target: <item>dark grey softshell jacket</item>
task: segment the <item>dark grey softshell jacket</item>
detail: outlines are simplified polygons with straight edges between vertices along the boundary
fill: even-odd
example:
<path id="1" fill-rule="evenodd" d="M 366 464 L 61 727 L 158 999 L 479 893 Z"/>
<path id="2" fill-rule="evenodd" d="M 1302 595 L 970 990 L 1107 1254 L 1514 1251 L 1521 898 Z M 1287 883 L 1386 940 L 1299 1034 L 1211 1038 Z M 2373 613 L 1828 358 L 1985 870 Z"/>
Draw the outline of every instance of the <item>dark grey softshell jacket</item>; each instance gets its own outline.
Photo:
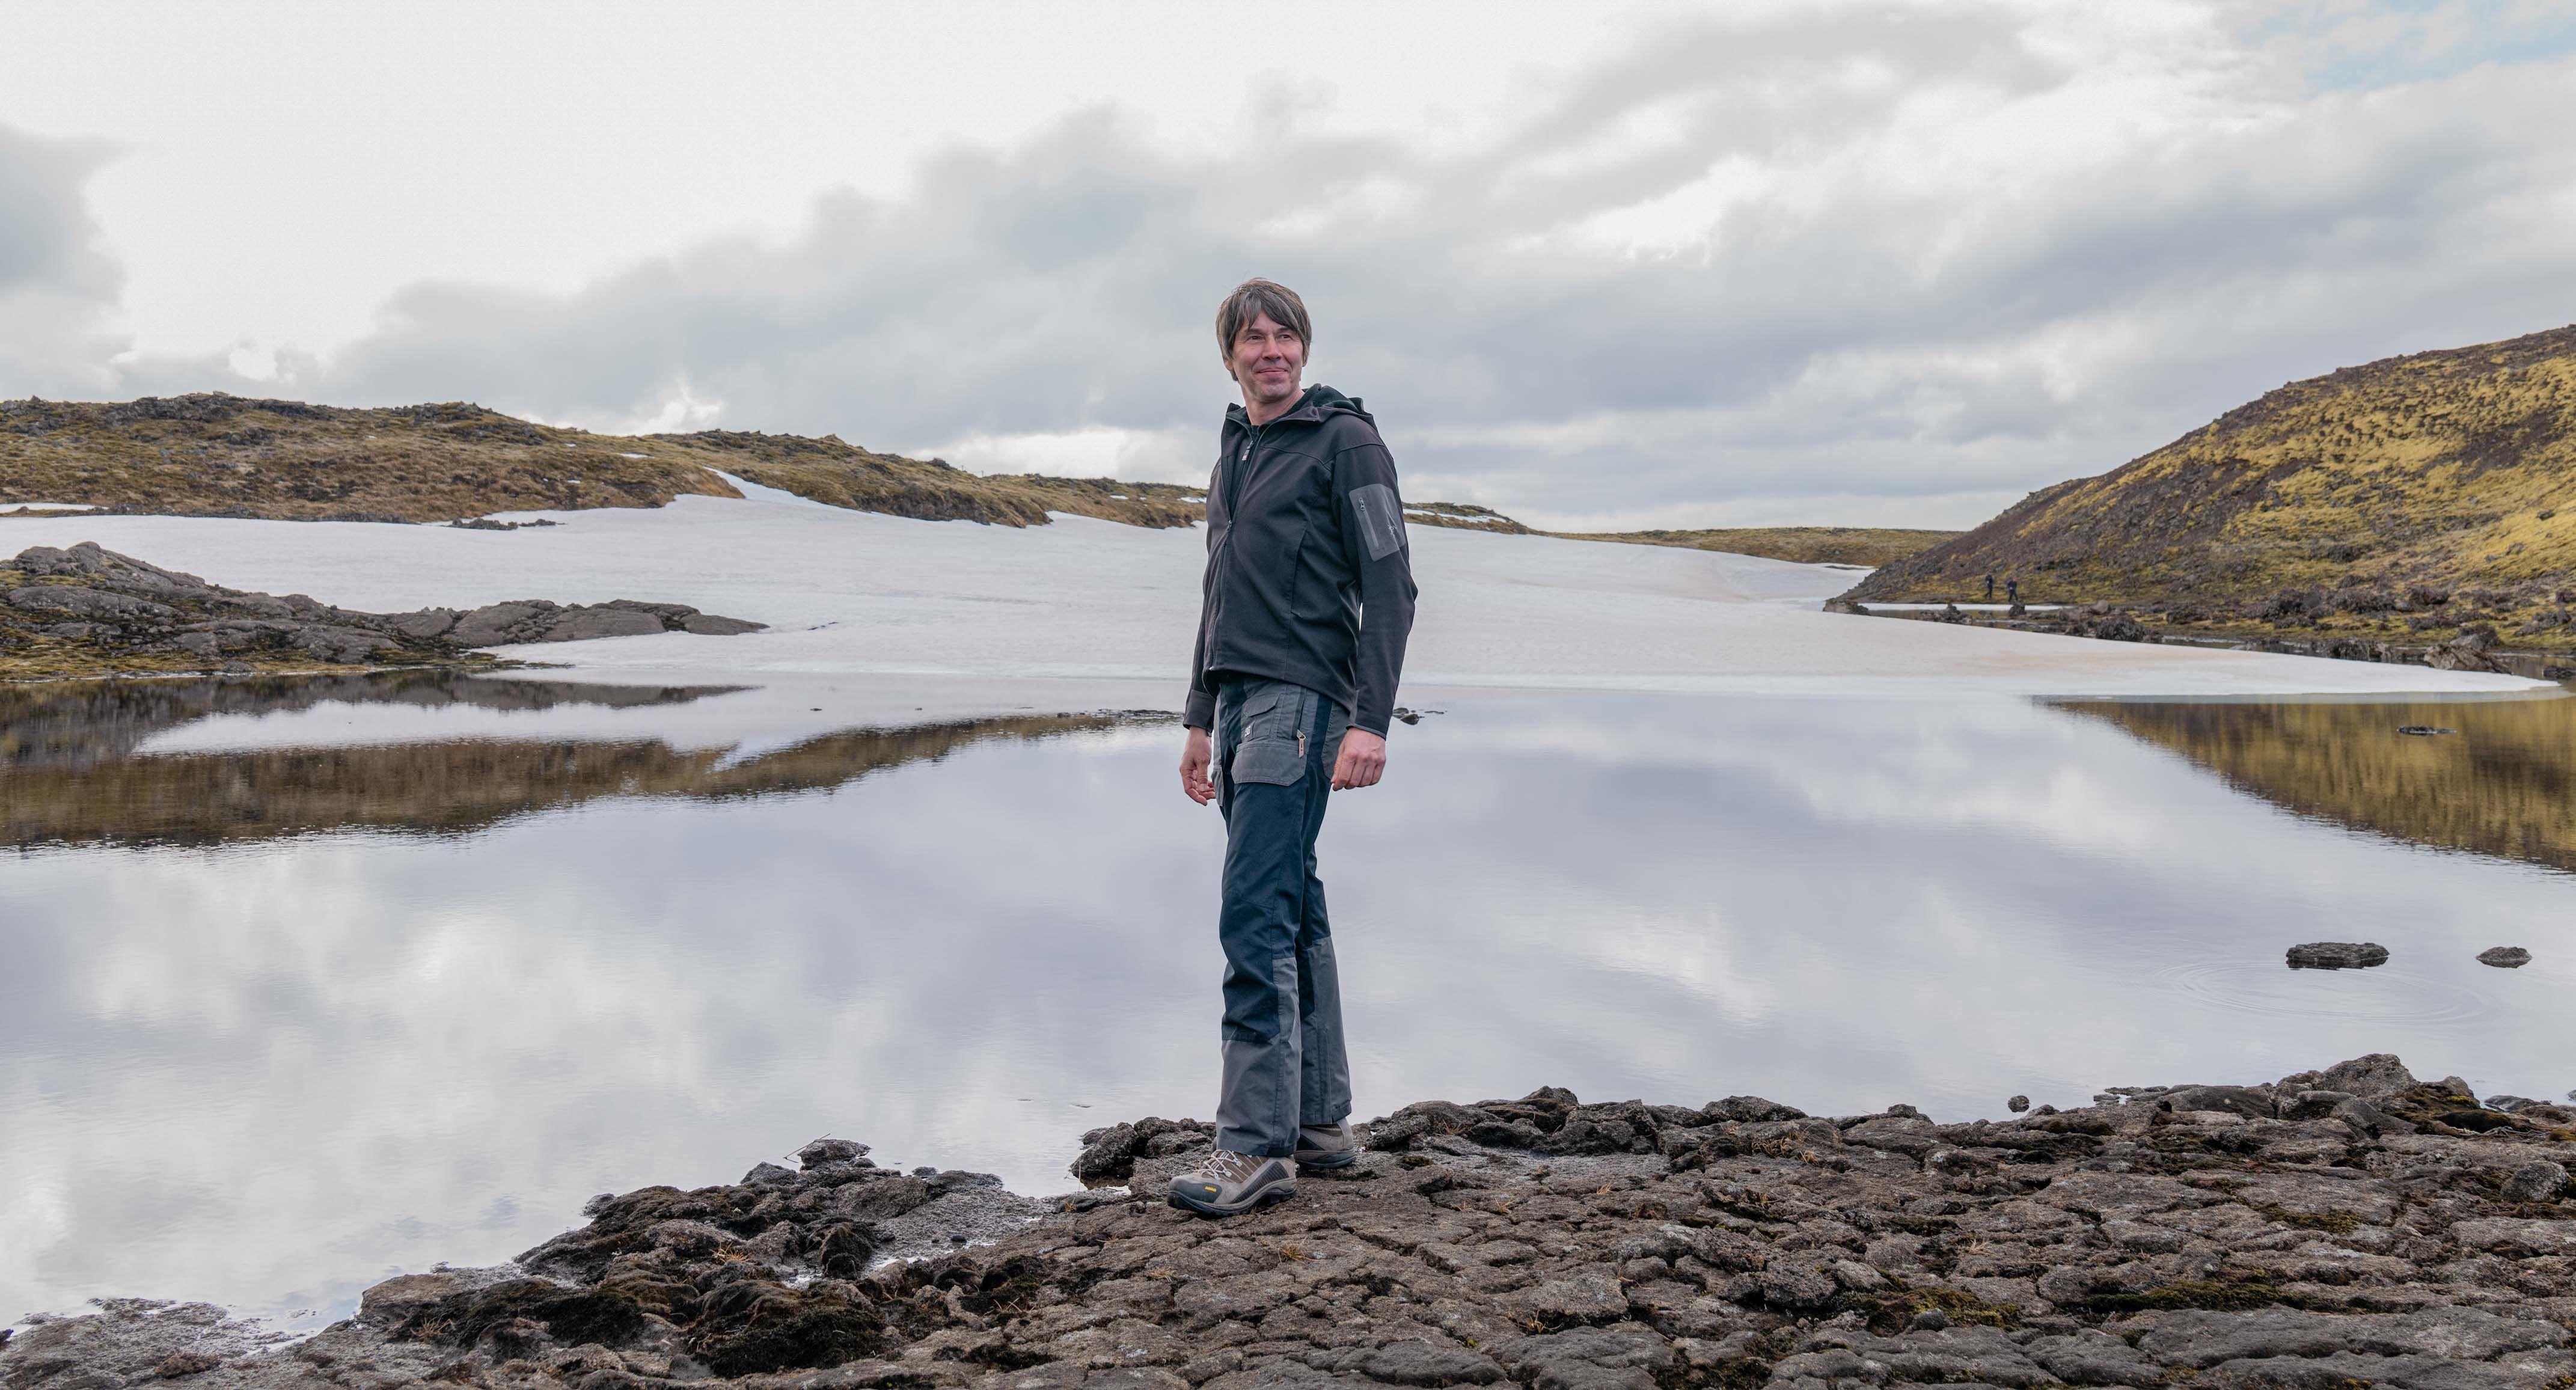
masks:
<path id="1" fill-rule="evenodd" d="M 1206 730 L 1213 725 L 1216 679 L 1227 672 L 1285 680 L 1317 690 L 1349 711 L 1352 726 L 1383 736 L 1389 725 L 1416 598 L 1395 468 L 1371 418 L 1356 400 L 1314 385 L 1295 408 L 1255 429 L 1240 404 L 1228 408 L 1207 502 L 1209 556 L 1186 715 L 1188 726 Z"/>

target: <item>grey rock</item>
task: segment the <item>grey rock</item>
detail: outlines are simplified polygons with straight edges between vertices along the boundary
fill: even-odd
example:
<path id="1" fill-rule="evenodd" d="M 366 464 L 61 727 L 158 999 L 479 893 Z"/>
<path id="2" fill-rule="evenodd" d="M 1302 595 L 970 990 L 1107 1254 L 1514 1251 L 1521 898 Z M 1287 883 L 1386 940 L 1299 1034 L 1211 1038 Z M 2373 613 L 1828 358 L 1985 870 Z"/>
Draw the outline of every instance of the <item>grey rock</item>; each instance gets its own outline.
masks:
<path id="1" fill-rule="evenodd" d="M 2028 1111 L 2031 1105 L 2029 1097 L 2017 1094 L 2009 1098 L 2007 1105 L 2008 1110 L 2016 1114 Z"/>
<path id="2" fill-rule="evenodd" d="M 870 1146 L 850 1140 L 826 1137 L 813 1140 L 799 1150 L 797 1156 L 801 1166 L 809 1170 L 828 1164 L 853 1162 L 865 1158 L 870 1151 Z"/>
<path id="3" fill-rule="evenodd" d="M 154 601 L 86 587 L 70 585 L 42 585 L 9 590 L 6 600 L 15 607 L 31 611 L 64 613 L 84 618 L 126 621 L 139 619 L 157 622 L 175 621 L 180 615 L 176 608 Z"/>
<path id="4" fill-rule="evenodd" d="M 2414 1133 L 2417 1127 L 2410 1123 L 2390 1116 L 2360 1097 L 2349 1097 L 2336 1103 L 2330 1114 L 2331 1118 L 2342 1120 L 2360 1137 L 2377 1138 L 2388 1135 Z"/>
<path id="5" fill-rule="evenodd" d="M 1601 1328 L 1581 1328 L 1545 1335 L 1506 1340 L 1491 1349 L 1513 1378 L 1538 1390 L 1656 1390 L 1658 1374 L 1671 1371 L 1679 1361 L 1669 1341 L 1645 1327 L 1627 1324 Z"/>
<path id="6" fill-rule="evenodd" d="M 2332 1115 L 2339 1104 L 2356 1099 L 2350 1092 L 2321 1089 L 2305 1089 L 2294 1092 L 2284 1092 L 2277 1102 L 2279 1118 L 2294 1121 L 2324 1119 Z"/>
<path id="7" fill-rule="evenodd" d="M 2312 942 L 2290 947 L 2285 956 L 2290 969 L 2348 969 L 2376 967 L 2390 959 L 2388 949 L 2375 943 Z"/>
<path id="8" fill-rule="evenodd" d="M 1620 1316 L 1627 1310 L 1627 1301 L 1615 1269 L 1605 1264 L 1577 1268 L 1544 1280 L 1532 1287 L 1506 1295 L 1507 1304 L 1544 1320 L 1555 1322 L 1593 1322 Z"/>
<path id="9" fill-rule="evenodd" d="M 2394 1390 L 2546 1390 L 2566 1373 L 2555 1366 L 2513 1364 L 2528 1358 L 2510 1357 L 2499 1363 L 2467 1362 L 2427 1356 L 2389 1356 L 2341 1353 L 2324 1357 L 2274 1357 L 2228 1362 L 2201 1374 L 2190 1383 L 2218 1390 L 2351 1390 L 2357 1386 L 2384 1386 Z"/>
<path id="10" fill-rule="evenodd" d="M 2532 961 L 2532 953 L 2525 948 L 2500 946 L 2481 952 L 2477 958 L 2480 963 L 2493 967 L 2504 968 L 2518 968 Z"/>
<path id="11" fill-rule="evenodd" d="M 740 1244 L 738 1238 L 705 1222 L 685 1219 L 659 1221 L 649 1228 L 648 1237 L 653 1247 L 670 1250 L 685 1258 L 705 1256 L 727 1246 Z"/>
<path id="12" fill-rule="evenodd" d="M 2163 1370 L 2125 1340 L 2098 1329 L 2084 1328 L 2071 1334 L 2044 1336 L 2024 1344 L 2022 1353 L 2055 1377 L 2070 1384 L 2090 1386 L 2147 1385 L 2159 1380 Z"/>
<path id="13" fill-rule="evenodd" d="M 2394 1054 L 2369 1054 L 2362 1057 L 2339 1063 L 2318 1074 L 2315 1089 L 2338 1090 L 2368 1100 L 2383 1099 L 2420 1083 Z"/>
<path id="14" fill-rule="evenodd" d="M 680 629 L 691 634 L 718 636 L 736 635 L 763 630 L 768 626 L 762 623 L 710 614 L 693 613 L 679 620 Z"/>
<path id="15" fill-rule="evenodd" d="M 2457 1222 L 2451 1228 L 2453 1237 L 2463 1248 L 2514 1256 L 2576 1256 L 2576 1221 L 2522 1218 L 2482 1218 Z"/>
<path id="16" fill-rule="evenodd" d="M 2569 1170 L 2555 1161 L 2536 1160 L 2514 1170 L 2501 1185 L 2501 1193 L 2508 1200 L 2519 1202 L 2539 1202 L 2553 1200 L 2567 1187 Z"/>
<path id="17" fill-rule="evenodd" d="M 611 637 L 659 634 L 665 630 L 662 620 L 655 614 L 617 607 L 598 606 L 565 610 L 537 640 L 550 642 L 588 640 Z"/>
<path id="18" fill-rule="evenodd" d="M 2155 1102 L 2158 1109 L 2175 1112 L 2223 1112 L 2254 1118 L 2273 1118 L 2276 1107 L 2274 1097 L 2269 1091 L 2239 1086 L 2180 1086 L 2159 1096 Z"/>
<path id="19" fill-rule="evenodd" d="M 387 621 L 387 626 L 406 635 L 421 638 L 431 638 L 445 635 L 456 626 L 459 615 L 456 610 L 439 608 L 425 608 L 412 613 L 393 615 Z"/>
<path id="20" fill-rule="evenodd" d="M 747 1172 L 741 1181 L 741 1185 L 761 1185 L 792 1182 L 796 1172 L 778 1164 L 763 1160 Z"/>
<path id="21" fill-rule="evenodd" d="M 446 637 L 461 647 L 504 645 L 513 640 L 513 630 L 546 613 L 555 605 L 542 605 L 532 602 L 505 602 L 485 606 L 461 613 Z"/>
<path id="22" fill-rule="evenodd" d="M 1832 1307 L 1840 1292 L 1840 1286 L 1833 1276 L 1833 1260 L 1813 1255 L 1782 1255 L 1774 1257 L 1759 1273 L 1758 1282 L 1765 1304 L 1776 1311 L 1794 1314 L 1821 1311 Z"/>
<path id="23" fill-rule="evenodd" d="M 1373 1380 L 1404 1386 L 1442 1386 L 1491 1383 L 1503 1378 L 1503 1368 L 1491 1357 L 1463 1347 L 1438 1345 L 1416 1339 L 1395 1342 L 1373 1349 L 1361 1360 L 1359 1369 Z"/>
<path id="24" fill-rule="evenodd" d="M 1089 1135 L 1086 1144 L 1070 1165 L 1071 1173 L 1088 1187 L 1123 1183 L 1131 1176 L 1144 1142 L 1131 1124 L 1122 1123 Z"/>
<path id="25" fill-rule="evenodd" d="M 1708 1103 L 1701 1112 L 1711 1120 L 1746 1123 L 1796 1121 L 1808 1118 L 1805 1112 L 1761 1097 L 1739 1095 Z"/>
<path id="26" fill-rule="evenodd" d="M 2187 1311 L 2155 1315 L 2153 1325 L 2137 1342 L 2138 1349 L 2161 1363 L 2205 1368 L 2248 1357 L 2322 1357 L 2344 1352 L 2387 1356 L 2424 1355 L 2483 1361 L 2510 1351 L 2565 1346 L 2569 1333 L 2552 1322 L 2502 1317 L 2470 1307 L 2439 1307 L 2404 1314 L 2332 1314 L 2277 1308 L 2243 1312 Z"/>

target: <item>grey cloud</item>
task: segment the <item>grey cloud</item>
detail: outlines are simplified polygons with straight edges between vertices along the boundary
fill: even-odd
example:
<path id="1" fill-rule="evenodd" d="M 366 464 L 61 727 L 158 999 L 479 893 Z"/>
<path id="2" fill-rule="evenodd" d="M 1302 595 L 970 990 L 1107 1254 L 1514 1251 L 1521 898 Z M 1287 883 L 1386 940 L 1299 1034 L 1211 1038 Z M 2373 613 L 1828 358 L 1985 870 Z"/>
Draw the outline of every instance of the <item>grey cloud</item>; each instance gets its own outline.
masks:
<path id="1" fill-rule="evenodd" d="M 109 322 L 123 283 L 119 269 L 98 245 L 98 230 L 83 198 L 82 183 L 102 159 L 102 149 L 90 144 L 44 140 L 0 127 L 0 385 L 68 393 L 105 386 L 113 380 L 107 359 L 124 346 Z"/>
<path id="2" fill-rule="evenodd" d="M 2277 66 L 2180 48 L 2159 58 L 2204 93 L 2183 121 L 2142 105 L 2127 143 L 2074 164 L 1976 171 L 1938 168 L 1948 149 L 1895 153 L 1924 105 L 2082 101 L 2086 72 L 2004 8 L 1867 6 L 1669 29 L 1531 107 L 1480 147 L 1434 155 L 1389 141 L 1315 136 L 1284 122 L 1237 158 L 1196 160 L 1153 151 L 1107 111 L 1077 116 L 1023 149 L 942 157 L 897 201 L 833 194 L 793 240 L 704 244 L 557 298 L 468 285 L 422 284 L 394 300 L 378 332 L 325 361 L 298 360 L 291 387 L 353 404 L 461 397 L 544 417 L 603 425 L 649 418 L 683 386 L 737 427 L 824 433 L 916 451 L 968 436 L 1108 427 L 1195 434 L 1226 400 L 1206 322 L 1222 289 L 1251 272 L 1297 284 L 1318 311 L 1317 378 L 1367 397 L 1410 470 L 1474 499 L 1561 523 L 1613 513 L 1684 520 L 1859 496 L 1920 499 L 1925 523 L 1975 521 L 1967 507 L 2116 464 L 2283 380 L 2387 354 L 2550 327 L 2569 318 L 2576 259 L 2550 207 L 2576 187 L 2576 164 L 2549 134 L 2571 116 L 2567 61 L 2494 68 L 2381 91 L 2311 93 Z M 1587 218 L 1671 193 L 1732 158 L 1757 179 L 1696 245 L 1625 256 L 1577 244 Z M 178 385 L 206 367 L 154 363 L 131 377 Z"/>

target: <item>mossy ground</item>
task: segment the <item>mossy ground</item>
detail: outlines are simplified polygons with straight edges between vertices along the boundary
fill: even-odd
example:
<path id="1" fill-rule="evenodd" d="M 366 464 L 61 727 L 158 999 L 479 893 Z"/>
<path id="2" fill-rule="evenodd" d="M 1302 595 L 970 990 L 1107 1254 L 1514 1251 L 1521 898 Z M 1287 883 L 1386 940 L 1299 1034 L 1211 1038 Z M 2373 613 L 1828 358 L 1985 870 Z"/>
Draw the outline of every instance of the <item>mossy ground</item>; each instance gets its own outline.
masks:
<path id="1" fill-rule="evenodd" d="M 2510 644 L 2576 643 L 2576 354 L 2576 327 L 2490 344 L 2390 359 L 2287 385 L 2109 473 L 2045 488 L 1981 527 L 1871 575 L 1850 596 L 1865 601 L 1982 600 L 1985 574 L 2017 580 L 2026 603 L 2123 603 L 2155 625 L 2219 636 L 2278 631 L 2440 641 L 2475 623 L 2491 623 Z"/>

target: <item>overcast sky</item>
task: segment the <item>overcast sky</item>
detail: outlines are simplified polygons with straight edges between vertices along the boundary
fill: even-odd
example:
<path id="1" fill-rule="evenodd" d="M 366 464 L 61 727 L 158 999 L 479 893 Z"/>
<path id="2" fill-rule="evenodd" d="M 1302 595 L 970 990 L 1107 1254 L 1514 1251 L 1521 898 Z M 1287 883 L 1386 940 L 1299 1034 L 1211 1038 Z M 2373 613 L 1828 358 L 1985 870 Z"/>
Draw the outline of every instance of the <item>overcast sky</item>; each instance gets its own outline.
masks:
<path id="1" fill-rule="evenodd" d="M 210 388 L 359 405 L 454 399 L 607 431 L 720 426 L 822 434 L 979 467 L 1203 479 L 1229 385 L 1214 360 L 1213 304 L 1239 278 L 1265 273 L 1301 289 L 1318 319 L 1310 375 L 1368 401 L 1416 498 L 1479 501 L 1548 525 L 1974 524 L 2031 488 L 2116 465 L 2283 381 L 2398 352 L 2508 337 L 2576 319 L 2576 5 L 2001 3 L 1178 5 L 119 5 L 0 5 L 0 395 L 112 398 Z"/>

